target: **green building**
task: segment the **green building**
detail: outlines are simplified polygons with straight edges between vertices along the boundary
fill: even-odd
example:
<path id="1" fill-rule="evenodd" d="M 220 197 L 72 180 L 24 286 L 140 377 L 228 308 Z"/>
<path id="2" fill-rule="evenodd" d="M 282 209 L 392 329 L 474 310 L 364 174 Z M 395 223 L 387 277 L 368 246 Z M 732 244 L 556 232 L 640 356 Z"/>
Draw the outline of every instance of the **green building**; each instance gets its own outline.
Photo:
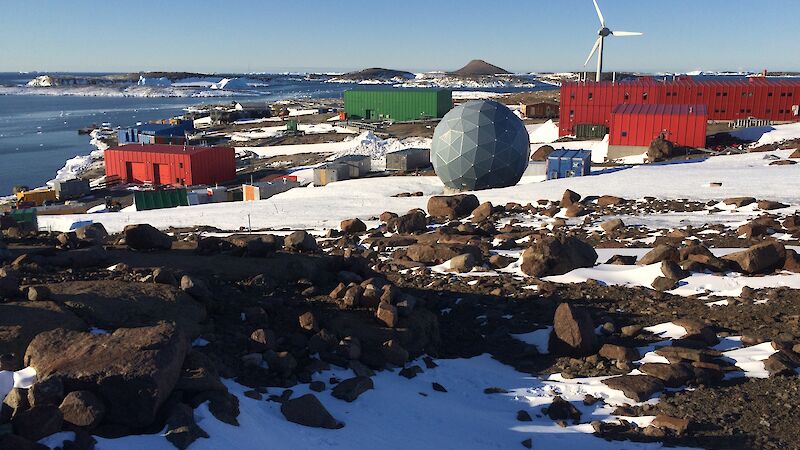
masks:
<path id="1" fill-rule="evenodd" d="M 348 117 L 357 120 L 384 120 L 405 121 L 435 118 L 442 118 L 453 106 L 452 91 L 447 89 L 409 88 L 368 88 L 356 88 L 344 92 L 345 111 Z"/>

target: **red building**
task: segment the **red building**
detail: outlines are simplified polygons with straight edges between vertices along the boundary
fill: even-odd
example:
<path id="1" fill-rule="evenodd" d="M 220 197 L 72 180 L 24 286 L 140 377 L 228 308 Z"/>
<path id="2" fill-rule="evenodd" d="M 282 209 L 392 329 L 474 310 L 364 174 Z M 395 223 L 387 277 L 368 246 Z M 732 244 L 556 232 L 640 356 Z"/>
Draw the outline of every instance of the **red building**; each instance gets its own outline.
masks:
<path id="1" fill-rule="evenodd" d="M 177 185 L 186 186 L 224 182 L 235 178 L 235 149 L 226 147 L 203 147 L 157 144 L 151 145 L 128 145 L 106 150 L 104 154 L 106 171 L 106 176 L 119 176 L 125 183 L 149 183 L 161 185 Z"/>
<path id="2" fill-rule="evenodd" d="M 708 79 L 699 80 L 689 77 L 666 81 L 645 77 L 617 82 L 575 82 L 562 84 L 559 131 L 562 136 L 575 134 L 575 125 L 582 124 L 603 125 L 611 128 L 612 111 L 618 104 L 705 105 L 709 120 L 733 120 L 751 117 L 776 121 L 800 121 L 800 79 L 790 79 L 755 77 L 722 80 Z"/>
<path id="3" fill-rule="evenodd" d="M 655 138 L 662 136 L 678 147 L 700 148 L 705 147 L 708 116 L 705 105 L 666 105 L 644 104 L 619 104 L 612 110 L 609 137 L 609 146 L 629 146 L 648 147 Z"/>

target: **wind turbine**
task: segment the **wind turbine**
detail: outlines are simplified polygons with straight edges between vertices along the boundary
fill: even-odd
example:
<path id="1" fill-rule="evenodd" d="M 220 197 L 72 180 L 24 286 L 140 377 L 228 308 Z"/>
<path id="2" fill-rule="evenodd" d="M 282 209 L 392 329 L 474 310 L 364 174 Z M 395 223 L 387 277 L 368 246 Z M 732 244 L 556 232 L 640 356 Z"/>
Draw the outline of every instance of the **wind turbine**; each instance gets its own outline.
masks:
<path id="1" fill-rule="evenodd" d="M 640 32 L 612 31 L 606 26 L 605 20 L 599 7 L 597 0 L 592 0 L 600 22 L 601 27 L 598 32 L 598 37 L 584 65 L 585 67 L 587 65 L 595 53 L 599 49 L 597 60 L 597 67 L 596 80 L 598 83 L 601 79 L 603 64 L 603 59 L 604 39 L 608 36 L 616 36 L 620 37 L 629 36 L 640 36 L 644 34 Z"/>

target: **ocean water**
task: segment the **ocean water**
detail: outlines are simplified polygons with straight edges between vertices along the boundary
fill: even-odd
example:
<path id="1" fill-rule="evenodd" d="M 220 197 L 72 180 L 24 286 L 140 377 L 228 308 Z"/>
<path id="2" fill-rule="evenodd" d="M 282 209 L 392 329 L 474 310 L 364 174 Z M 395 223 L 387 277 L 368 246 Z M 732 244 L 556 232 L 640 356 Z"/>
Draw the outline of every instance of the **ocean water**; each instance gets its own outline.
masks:
<path id="1" fill-rule="evenodd" d="M 161 119 L 180 114 L 185 107 L 198 104 L 223 103 L 238 100 L 251 101 L 260 100 L 273 101 L 285 99 L 320 98 L 338 98 L 353 85 L 306 80 L 299 76 L 285 75 L 273 75 L 267 86 L 254 87 L 246 92 L 232 96 L 211 98 L 197 97 L 128 97 L 49 95 L 0 95 L 0 197 L 10 195 L 13 185 L 42 186 L 53 178 L 66 160 L 78 155 L 87 155 L 95 148 L 89 144 L 90 136 L 78 134 L 77 129 L 93 124 L 108 122 L 114 127 Z M 0 73 L 0 86 L 22 86 L 39 74 Z M 515 92 L 523 89 L 479 89 L 503 92 Z"/>

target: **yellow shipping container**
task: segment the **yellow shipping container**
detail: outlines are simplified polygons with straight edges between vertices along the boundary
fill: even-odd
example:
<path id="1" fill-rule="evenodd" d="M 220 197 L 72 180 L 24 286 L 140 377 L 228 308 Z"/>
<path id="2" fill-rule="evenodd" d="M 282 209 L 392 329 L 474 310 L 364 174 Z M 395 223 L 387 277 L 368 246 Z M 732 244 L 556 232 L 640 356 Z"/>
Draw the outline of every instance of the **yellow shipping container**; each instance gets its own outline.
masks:
<path id="1" fill-rule="evenodd" d="M 56 201 L 56 194 L 54 190 L 50 189 L 38 189 L 29 191 L 19 192 L 16 194 L 18 202 L 28 202 L 32 203 L 37 206 L 41 206 L 44 202 L 49 201 Z"/>

